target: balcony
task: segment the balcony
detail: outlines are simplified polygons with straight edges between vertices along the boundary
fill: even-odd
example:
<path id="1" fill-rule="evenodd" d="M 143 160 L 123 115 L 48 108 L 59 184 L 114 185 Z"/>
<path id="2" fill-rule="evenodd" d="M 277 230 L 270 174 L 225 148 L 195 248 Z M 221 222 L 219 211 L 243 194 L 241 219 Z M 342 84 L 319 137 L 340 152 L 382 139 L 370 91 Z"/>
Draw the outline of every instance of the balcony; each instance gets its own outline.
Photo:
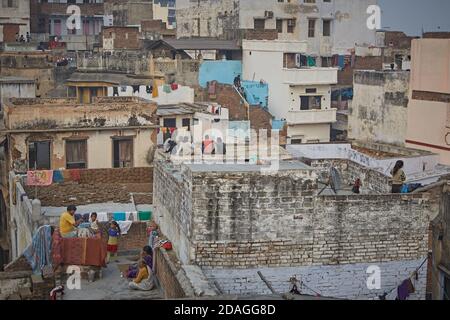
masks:
<path id="1" fill-rule="evenodd" d="M 289 125 L 306 124 L 315 124 L 332 123 L 336 122 L 336 115 L 337 109 L 327 109 L 325 110 L 319 109 L 315 110 L 309 110 L 293 111 L 289 111 L 287 121 Z"/>
<path id="2" fill-rule="evenodd" d="M 291 85 L 322 85 L 337 84 L 337 68 L 323 68 L 314 67 L 310 68 L 303 68 L 283 69 L 283 79 L 284 83 Z"/>

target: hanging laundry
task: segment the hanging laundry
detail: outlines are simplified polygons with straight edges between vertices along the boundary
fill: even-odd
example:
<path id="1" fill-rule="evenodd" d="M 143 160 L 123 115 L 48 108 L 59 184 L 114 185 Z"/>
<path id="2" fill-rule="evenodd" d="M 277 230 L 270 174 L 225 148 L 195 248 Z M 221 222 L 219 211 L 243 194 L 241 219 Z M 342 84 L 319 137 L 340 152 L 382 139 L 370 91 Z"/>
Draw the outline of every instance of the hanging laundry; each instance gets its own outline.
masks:
<path id="1" fill-rule="evenodd" d="M 147 94 L 151 94 L 153 90 L 153 87 L 151 86 L 146 86 L 146 92 Z"/>
<path id="2" fill-rule="evenodd" d="M 75 182 L 79 182 L 81 179 L 81 174 L 79 169 L 73 169 L 68 172 L 70 172 L 70 176 L 71 180 Z"/>
<path id="3" fill-rule="evenodd" d="M 153 88 L 152 95 L 153 98 L 157 98 L 159 95 L 158 87 L 156 84 Z"/>
<path id="4" fill-rule="evenodd" d="M 32 239 L 32 243 L 26 248 L 23 254 L 26 259 L 30 265 L 32 269 L 34 274 L 41 274 L 45 266 L 52 266 L 52 238 L 51 229 L 52 229 L 50 225 L 45 225 L 38 228 L 37 232 L 33 235 Z"/>
<path id="5" fill-rule="evenodd" d="M 139 85 L 133 85 L 132 87 L 133 91 L 133 95 L 135 93 L 139 93 L 139 88 L 140 90 Z"/>
<path id="6" fill-rule="evenodd" d="M 169 128 L 170 133 L 173 134 L 173 132 L 177 129 L 175 128 Z"/>
<path id="7" fill-rule="evenodd" d="M 410 295 L 411 294 L 415 292 L 415 289 L 410 278 L 408 279 L 403 281 L 401 285 L 397 288 L 397 300 L 406 300 Z"/>
<path id="8" fill-rule="evenodd" d="M 178 89 L 178 84 L 176 83 L 172 83 L 171 85 L 171 89 L 174 91 Z"/>
<path id="9" fill-rule="evenodd" d="M 113 96 L 119 96 L 119 94 L 118 87 L 113 87 Z"/>
<path id="10" fill-rule="evenodd" d="M 166 85 L 166 83 L 163 87 L 163 92 L 167 93 L 171 93 L 171 89 L 170 85 Z"/>
<path id="11" fill-rule="evenodd" d="M 139 216 L 139 220 L 142 221 L 149 221 L 151 220 L 151 216 L 152 212 L 150 211 L 139 211 L 138 214 Z"/>
<path id="12" fill-rule="evenodd" d="M 53 175 L 53 183 L 60 183 L 64 182 L 64 178 L 63 173 L 59 170 L 54 170 Z"/>
<path id="13" fill-rule="evenodd" d="M 316 65 L 316 58 L 314 57 L 308 56 L 307 59 L 307 63 L 308 67 L 315 67 Z"/>
<path id="14" fill-rule="evenodd" d="M 117 213 L 113 213 L 113 219 L 116 221 L 124 221 L 126 220 L 126 216 L 125 212 L 115 212 Z"/>
<path id="15" fill-rule="evenodd" d="M 133 222 L 131 221 L 117 221 L 117 222 L 119 226 L 121 231 L 121 235 L 126 235 L 130 229 L 132 225 Z"/>
<path id="16" fill-rule="evenodd" d="M 343 55 L 339 55 L 338 58 L 338 65 L 342 70 L 345 66 L 345 57 Z"/>
<path id="17" fill-rule="evenodd" d="M 209 95 L 215 95 L 216 93 L 216 89 L 217 81 L 210 81 L 208 87 L 208 91 Z"/>
<path id="18" fill-rule="evenodd" d="M 105 212 L 98 212 L 97 215 L 97 220 L 100 222 L 105 222 L 109 221 L 108 216 L 109 215 Z"/>
<path id="19" fill-rule="evenodd" d="M 52 184 L 53 178 L 53 170 L 43 170 L 41 171 L 28 171 L 27 174 L 27 185 L 30 186 L 48 186 Z"/>

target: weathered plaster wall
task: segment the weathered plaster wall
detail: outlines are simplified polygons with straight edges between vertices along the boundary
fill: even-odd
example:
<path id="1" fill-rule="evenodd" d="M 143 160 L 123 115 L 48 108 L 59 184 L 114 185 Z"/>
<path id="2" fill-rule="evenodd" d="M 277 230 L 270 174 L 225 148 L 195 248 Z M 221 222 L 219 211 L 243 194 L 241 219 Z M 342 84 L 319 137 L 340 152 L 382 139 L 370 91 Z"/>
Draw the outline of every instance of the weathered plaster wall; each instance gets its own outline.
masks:
<path id="1" fill-rule="evenodd" d="M 349 121 L 349 127 L 348 134 L 350 139 L 356 139 L 389 144 L 404 145 L 406 137 L 407 125 L 407 116 L 409 81 L 409 72 L 388 72 L 366 71 L 355 71 L 354 80 L 354 96 L 348 119 Z"/>

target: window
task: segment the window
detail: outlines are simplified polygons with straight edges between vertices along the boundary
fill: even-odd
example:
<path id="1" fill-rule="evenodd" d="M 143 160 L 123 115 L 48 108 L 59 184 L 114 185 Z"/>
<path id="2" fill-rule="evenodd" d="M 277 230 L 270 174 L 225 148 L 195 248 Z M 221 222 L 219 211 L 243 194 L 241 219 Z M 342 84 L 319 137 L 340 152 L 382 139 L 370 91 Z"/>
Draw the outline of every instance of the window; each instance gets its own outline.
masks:
<path id="1" fill-rule="evenodd" d="M 277 19 L 276 22 L 276 29 L 278 33 L 283 33 L 283 20 L 281 19 Z"/>
<path id="2" fill-rule="evenodd" d="M 300 110 L 317 110 L 321 109 L 321 105 L 322 97 L 320 96 L 300 96 Z"/>
<path id="3" fill-rule="evenodd" d="M 287 28 L 287 32 L 290 33 L 294 33 L 296 22 L 296 20 L 294 19 L 288 19 L 287 22 L 288 27 Z"/>
<path id="4" fill-rule="evenodd" d="M 31 142 L 28 144 L 28 148 L 29 170 L 51 170 L 50 151 L 50 141 L 37 141 L 35 142 Z"/>
<path id="5" fill-rule="evenodd" d="M 294 145 L 302 144 L 302 139 L 296 138 L 295 139 L 291 139 L 291 144 Z"/>
<path id="6" fill-rule="evenodd" d="M 308 37 L 310 38 L 314 38 L 315 36 L 315 26 L 316 20 L 314 19 L 308 19 Z"/>
<path id="7" fill-rule="evenodd" d="M 265 19 L 254 19 L 254 29 L 257 30 L 264 30 L 265 28 Z"/>
<path id="8" fill-rule="evenodd" d="M 183 119 L 182 120 L 182 126 L 183 128 L 187 128 L 188 131 L 190 131 L 190 120 L 189 118 L 185 118 Z"/>
<path id="9" fill-rule="evenodd" d="M 309 94 L 317 93 L 317 88 L 306 88 L 305 91 L 308 95 Z"/>
<path id="10" fill-rule="evenodd" d="M 132 138 L 118 138 L 113 140 L 113 168 L 128 168 L 133 167 L 133 142 Z"/>
<path id="11" fill-rule="evenodd" d="M 331 20 L 323 20 L 323 35 L 324 37 L 328 37 L 331 36 Z"/>
<path id="12" fill-rule="evenodd" d="M 87 169 L 87 140 L 66 140 L 66 169 Z"/>

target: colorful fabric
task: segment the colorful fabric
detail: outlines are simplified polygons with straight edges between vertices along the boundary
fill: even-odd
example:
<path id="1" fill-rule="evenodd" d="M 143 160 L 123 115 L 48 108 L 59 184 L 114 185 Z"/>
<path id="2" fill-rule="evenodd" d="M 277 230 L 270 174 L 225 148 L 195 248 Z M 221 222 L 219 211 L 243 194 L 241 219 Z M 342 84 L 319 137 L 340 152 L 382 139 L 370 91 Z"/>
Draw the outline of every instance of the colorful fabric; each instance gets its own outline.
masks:
<path id="1" fill-rule="evenodd" d="M 63 174 L 60 170 L 57 170 L 53 171 L 53 183 L 60 183 L 64 182 L 64 178 Z"/>
<path id="2" fill-rule="evenodd" d="M 43 170 L 41 171 L 28 171 L 27 174 L 27 185 L 30 186 L 48 186 L 52 184 L 53 178 L 53 170 Z"/>
<path id="3" fill-rule="evenodd" d="M 140 211 L 138 212 L 139 220 L 142 221 L 149 221 L 151 218 L 151 211 Z"/>
<path id="4" fill-rule="evenodd" d="M 406 279 L 408 280 L 404 280 L 401 285 L 397 288 L 397 299 L 400 300 L 406 300 L 410 295 L 411 294 L 415 292 L 415 289 L 413 284 L 412 283 L 411 279 Z"/>
<path id="5" fill-rule="evenodd" d="M 113 214 L 113 219 L 116 221 L 125 221 L 126 219 L 126 213 L 124 212 L 117 212 Z"/>
<path id="6" fill-rule="evenodd" d="M 174 91 L 178 89 L 178 84 L 176 83 L 172 83 L 171 85 L 171 89 Z"/>
<path id="7" fill-rule="evenodd" d="M 61 235 L 64 236 L 64 235 L 74 231 L 75 229 L 75 219 L 69 212 L 65 212 L 61 215 L 59 224 Z"/>
<path id="8" fill-rule="evenodd" d="M 130 229 L 132 225 L 133 222 L 131 221 L 117 221 L 121 230 L 121 235 L 126 235 Z"/>
<path id="9" fill-rule="evenodd" d="M 51 226 L 45 225 L 38 228 L 37 232 L 33 235 L 32 242 L 25 250 L 23 254 L 31 266 L 32 269 L 35 274 L 41 274 L 43 268 L 47 266 L 52 267 L 52 241 Z"/>
<path id="10" fill-rule="evenodd" d="M 54 268 L 56 269 L 63 261 L 63 253 L 62 248 L 63 250 L 63 245 L 62 243 L 63 239 L 60 233 L 59 229 L 56 229 L 53 234 L 52 237 L 52 263 Z"/>
<path id="11" fill-rule="evenodd" d="M 156 84 L 153 88 L 152 94 L 152 98 L 158 98 L 159 94 L 158 84 L 157 86 Z"/>
<path id="12" fill-rule="evenodd" d="M 118 249 L 118 245 L 108 244 L 107 247 L 107 252 L 112 253 L 117 253 Z"/>
<path id="13" fill-rule="evenodd" d="M 81 179 L 81 173 L 79 169 L 72 169 L 74 170 L 70 170 L 70 176 L 72 181 L 79 182 Z"/>
<path id="14" fill-rule="evenodd" d="M 142 267 L 144 268 L 140 268 L 137 276 L 134 282 L 138 284 L 149 277 L 149 273 L 147 267 Z"/>
<path id="15" fill-rule="evenodd" d="M 316 65 L 316 59 L 314 57 L 308 56 L 307 59 L 307 63 L 309 67 L 315 67 Z"/>
<path id="16" fill-rule="evenodd" d="M 163 88 L 163 92 L 167 93 L 171 93 L 171 89 L 170 85 L 164 85 Z"/>

